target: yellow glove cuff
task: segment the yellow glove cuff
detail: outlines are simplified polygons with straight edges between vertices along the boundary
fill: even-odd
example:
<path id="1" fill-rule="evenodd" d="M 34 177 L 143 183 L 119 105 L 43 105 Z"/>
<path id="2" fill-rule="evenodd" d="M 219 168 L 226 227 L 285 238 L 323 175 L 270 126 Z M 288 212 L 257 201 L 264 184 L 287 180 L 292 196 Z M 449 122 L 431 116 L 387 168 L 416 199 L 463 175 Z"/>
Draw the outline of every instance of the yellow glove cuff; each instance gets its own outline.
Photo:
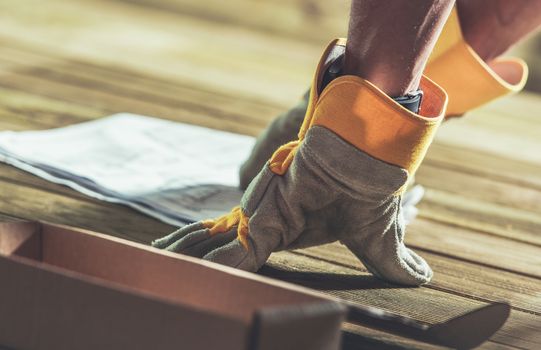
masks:
<path id="1" fill-rule="evenodd" d="M 476 108 L 497 98 L 520 91 L 524 87 L 528 73 L 528 67 L 524 61 L 516 58 L 506 59 L 497 59 L 487 64 L 475 52 L 465 41 L 461 29 L 457 11 L 455 6 L 433 51 L 424 74 L 444 88 L 449 96 L 449 102 L 446 115 L 448 117 L 459 116 L 472 109 Z"/>
<path id="2" fill-rule="evenodd" d="M 276 174 L 283 175 L 291 163 L 298 146 L 311 126 L 319 125 L 331 130 L 348 142 L 373 157 L 407 170 L 410 174 L 414 173 L 422 161 L 439 125 L 443 119 L 447 103 L 447 95 L 443 89 L 426 77 L 422 78 L 420 86 L 424 94 L 419 114 L 415 114 L 400 105 L 373 84 L 357 76 L 342 76 L 333 80 L 320 94 L 320 86 L 324 72 L 335 47 L 345 45 L 345 39 L 336 39 L 329 44 L 322 56 L 313 79 L 307 111 L 299 133 L 299 140 L 282 146 L 275 152 L 270 161 L 271 170 Z"/>
<path id="3" fill-rule="evenodd" d="M 425 92 L 419 114 L 415 114 L 403 107 L 370 82 L 355 76 L 343 76 L 332 81 L 325 89 L 317 102 L 313 118 L 313 125 L 319 125 L 331 130 L 348 142 L 373 157 L 408 170 L 409 174 L 413 174 L 421 163 L 440 123 L 443 118 L 447 101 L 447 95 L 440 87 L 425 77 L 421 81 L 421 89 Z"/>

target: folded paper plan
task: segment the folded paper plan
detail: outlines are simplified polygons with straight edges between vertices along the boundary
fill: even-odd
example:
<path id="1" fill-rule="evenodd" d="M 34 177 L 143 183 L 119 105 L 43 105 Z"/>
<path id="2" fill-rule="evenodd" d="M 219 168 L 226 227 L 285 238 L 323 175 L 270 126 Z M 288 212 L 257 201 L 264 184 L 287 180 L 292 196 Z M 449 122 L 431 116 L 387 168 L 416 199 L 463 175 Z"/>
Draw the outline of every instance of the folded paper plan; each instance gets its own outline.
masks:
<path id="1" fill-rule="evenodd" d="M 238 188 L 238 172 L 241 162 L 247 158 L 254 142 L 252 137 L 154 118 L 123 113 L 92 121 L 52 130 L 13 132 L 0 132 L 0 160 L 53 182 L 63 184 L 92 197 L 111 202 L 124 204 L 170 224 L 180 226 L 193 221 L 222 214 L 239 201 L 242 193 Z"/>

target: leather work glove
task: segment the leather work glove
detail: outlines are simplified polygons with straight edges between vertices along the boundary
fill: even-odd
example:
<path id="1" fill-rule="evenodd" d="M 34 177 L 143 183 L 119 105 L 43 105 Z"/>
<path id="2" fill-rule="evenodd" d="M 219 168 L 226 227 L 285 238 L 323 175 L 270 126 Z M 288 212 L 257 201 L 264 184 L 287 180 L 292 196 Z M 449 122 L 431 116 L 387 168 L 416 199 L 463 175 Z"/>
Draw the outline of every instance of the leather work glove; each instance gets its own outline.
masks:
<path id="1" fill-rule="evenodd" d="M 447 99 L 445 91 L 424 77 L 420 87 L 424 93 L 421 109 L 422 115 L 416 114 L 401 106 L 371 83 L 355 76 L 342 76 L 331 81 L 326 87 L 322 88 L 322 77 L 336 51 L 344 52 L 345 40 L 334 40 L 326 49 L 320 62 L 313 81 L 306 114 L 297 140 L 281 146 L 249 185 L 238 207 L 225 216 L 192 224 L 152 243 L 156 247 L 194 256 L 249 271 L 256 271 L 264 264 L 273 251 L 312 246 L 339 240 L 349 248 L 375 276 L 393 282 L 408 285 L 418 285 L 429 282 L 433 272 L 423 259 L 404 245 L 405 225 L 401 207 L 402 197 L 409 176 L 414 173 L 422 160 L 437 128 L 442 121 Z"/>
<path id="2" fill-rule="evenodd" d="M 444 88 L 450 98 L 446 113 L 446 119 L 462 115 L 468 111 L 474 109 L 500 97 L 520 91 L 525 86 L 528 70 L 526 64 L 522 60 L 514 58 L 501 58 L 487 64 L 477 55 L 465 41 L 461 32 L 458 14 L 454 8 L 431 55 L 429 62 L 424 74 Z M 309 94 L 307 92 L 298 104 L 272 121 L 270 125 L 259 135 L 249 157 L 242 165 L 239 174 L 241 189 L 245 189 L 277 148 L 281 145 L 295 138 L 296 133 L 301 124 L 308 105 Z M 415 187 L 414 192 L 406 196 L 408 200 L 404 200 L 402 204 L 405 218 L 407 223 L 414 220 L 418 212 L 416 206 L 422 198 L 424 192 L 422 187 Z M 459 79 L 458 73 L 468 80 Z M 412 178 L 410 185 L 414 183 Z"/>

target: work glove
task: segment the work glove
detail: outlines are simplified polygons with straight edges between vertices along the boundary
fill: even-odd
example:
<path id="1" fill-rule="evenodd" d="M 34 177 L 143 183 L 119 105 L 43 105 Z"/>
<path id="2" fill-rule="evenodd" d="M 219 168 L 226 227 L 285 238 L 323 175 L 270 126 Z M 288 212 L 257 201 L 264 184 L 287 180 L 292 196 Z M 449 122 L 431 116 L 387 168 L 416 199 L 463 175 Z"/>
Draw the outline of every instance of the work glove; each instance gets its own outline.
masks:
<path id="1" fill-rule="evenodd" d="M 306 114 L 298 135 L 298 140 L 283 145 L 276 151 L 247 188 L 239 206 L 223 217 L 199 222 L 182 228 L 168 236 L 153 242 L 153 246 L 193 256 L 250 271 L 257 271 L 274 251 L 312 246 L 338 241 L 346 245 L 374 275 L 389 281 L 406 285 L 419 285 L 428 282 L 432 275 L 431 269 L 423 259 L 404 245 L 405 225 L 401 207 L 403 193 L 409 176 L 414 173 L 423 158 L 437 128 L 441 122 L 447 101 L 445 91 L 424 77 L 420 85 L 424 95 L 420 115 L 405 109 L 371 83 L 355 76 L 342 76 L 332 81 L 323 89 L 322 76 L 335 52 L 344 50 L 345 40 L 335 40 L 326 49 L 320 62 L 313 81 Z"/>

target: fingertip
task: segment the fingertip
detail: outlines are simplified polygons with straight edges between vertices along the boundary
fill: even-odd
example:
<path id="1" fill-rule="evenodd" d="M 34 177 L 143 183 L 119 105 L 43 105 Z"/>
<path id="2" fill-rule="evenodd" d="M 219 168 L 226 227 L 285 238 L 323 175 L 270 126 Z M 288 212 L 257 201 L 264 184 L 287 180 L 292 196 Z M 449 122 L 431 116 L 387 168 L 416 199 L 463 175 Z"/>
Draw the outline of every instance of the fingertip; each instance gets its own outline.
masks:
<path id="1" fill-rule="evenodd" d="M 152 241 L 150 246 L 161 249 L 165 249 L 172 244 L 190 233 L 196 231 L 200 230 L 204 228 L 201 222 L 197 222 L 182 227 L 171 233 L 165 236 Z"/>

